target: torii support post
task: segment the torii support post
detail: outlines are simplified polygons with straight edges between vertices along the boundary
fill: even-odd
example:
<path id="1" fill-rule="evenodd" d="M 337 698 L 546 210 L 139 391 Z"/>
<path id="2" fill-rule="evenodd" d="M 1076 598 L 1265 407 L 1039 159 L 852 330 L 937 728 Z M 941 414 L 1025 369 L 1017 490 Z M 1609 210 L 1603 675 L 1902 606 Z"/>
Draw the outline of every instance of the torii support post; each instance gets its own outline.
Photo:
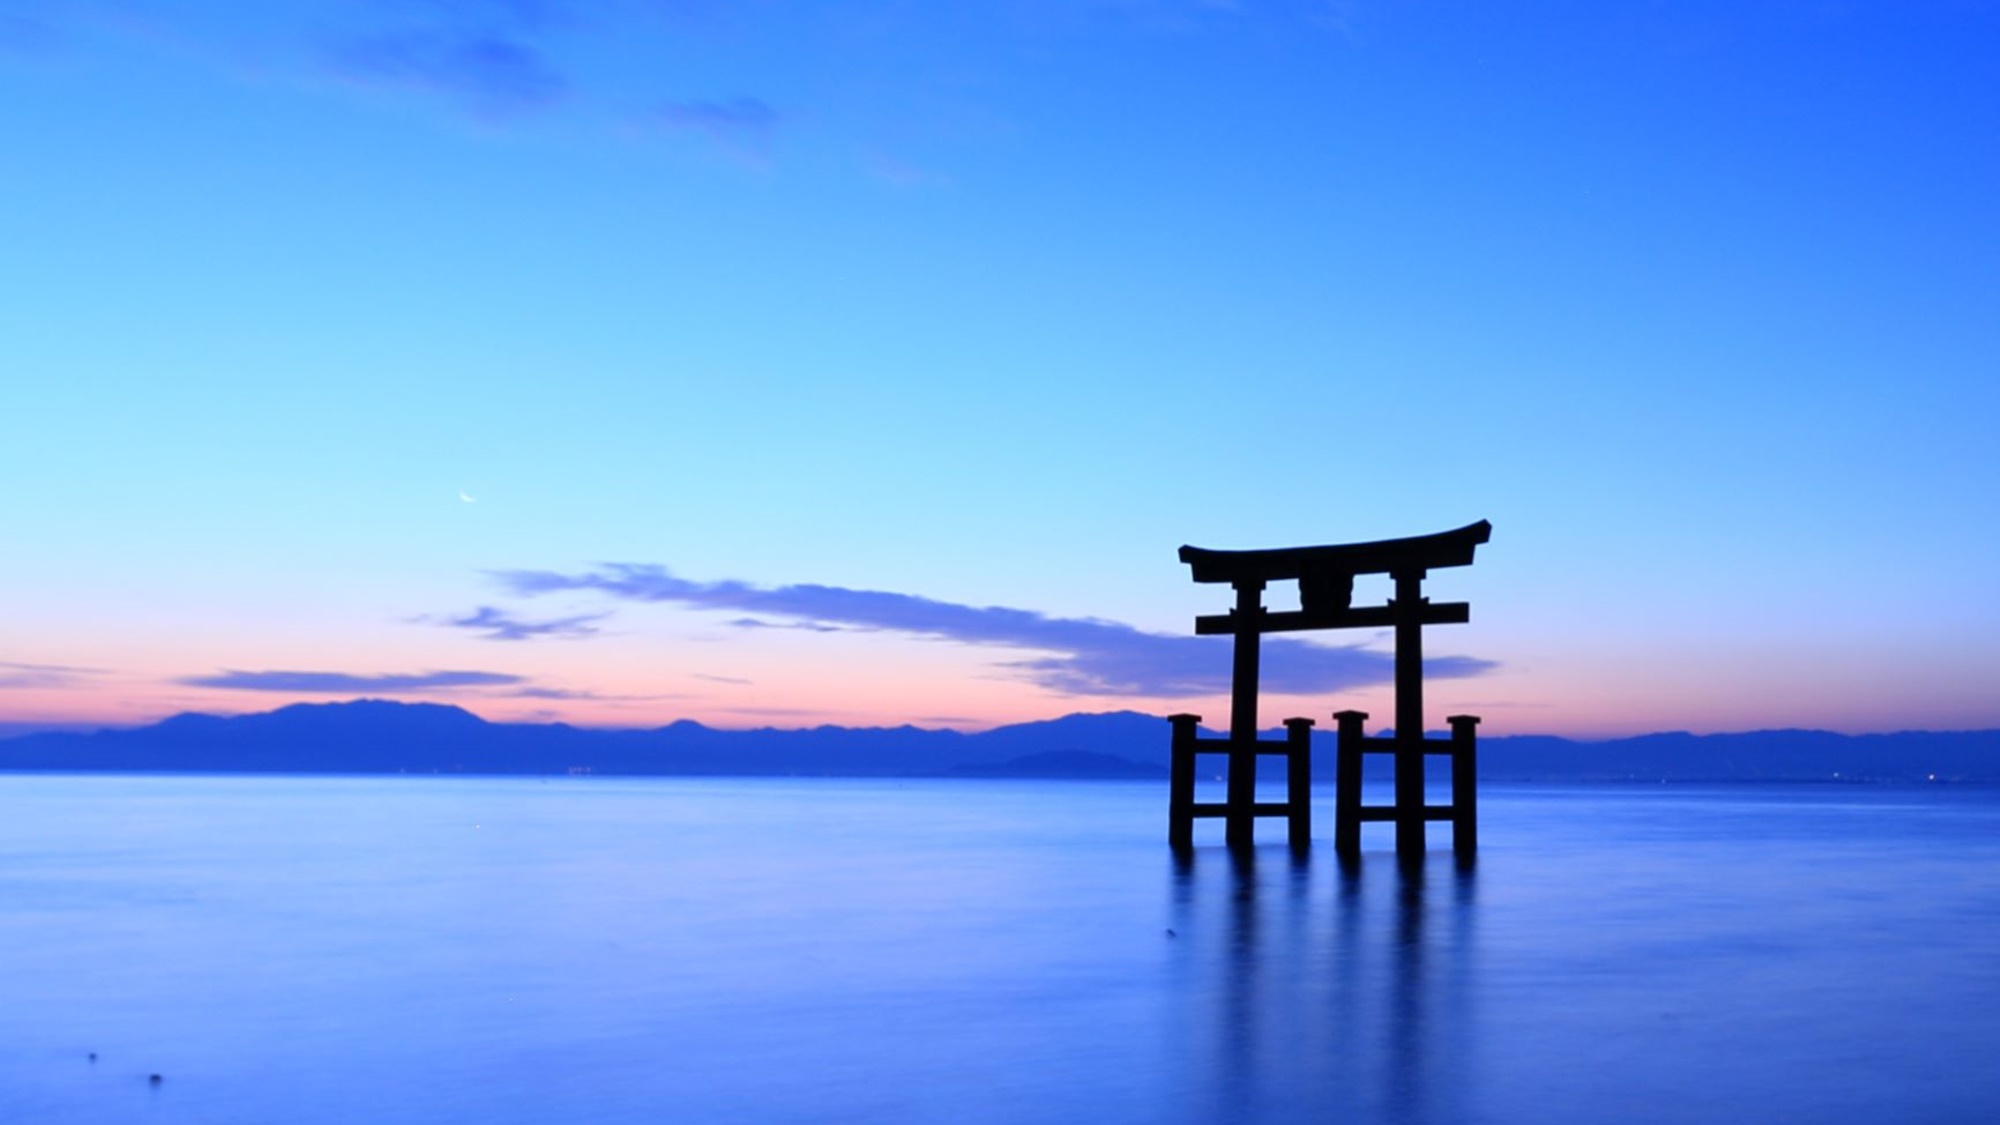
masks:
<path id="1" fill-rule="evenodd" d="M 1470 859 L 1477 849 L 1476 744 L 1476 728 L 1481 719 L 1470 715 L 1454 715 L 1447 718 L 1451 731 L 1451 754 L 1453 846 L 1455 854 L 1462 860 Z"/>
<path id="2" fill-rule="evenodd" d="M 1200 716 L 1191 714 L 1176 714 L 1169 717 L 1173 732 L 1170 761 L 1170 791 L 1169 844 L 1176 850 L 1190 849 L 1193 845 L 1194 800 L 1197 732 Z"/>
<path id="3" fill-rule="evenodd" d="M 1395 622 L 1395 768 L 1396 850 L 1400 856 L 1421 855 L 1425 849 L 1425 784 L 1423 731 L 1422 611 L 1425 601 L 1420 590 L 1426 572 L 1418 567 L 1394 572 L 1395 596 L 1391 606 Z"/>
<path id="4" fill-rule="evenodd" d="M 1287 751 L 1287 795 L 1288 843 L 1294 851 L 1306 850 L 1310 847 L 1311 825 L 1310 765 L 1311 746 L 1310 737 L 1314 722 L 1306 717 L 1285 719 Z"/>
<path id="5" fill-rule="evenodd" d="M 1358 857 L 1360 850 L 1361 800 L 1364 726 L 1369 714 L 1356 710 L 1343 710 L 1334 714 L 1337 726 L 1335 844 L 1336 853 L 1344 858 Z"/>
<path id="6" fill-rule="evenodd" d="M 1265 583 L 1260 580 L 1243 580 L 1235 583 L 1236 605 L 1231 617 L 1239 623 L 1234 638 L 1230 743 L 1226 798 L 1226 843 L 1230 848 L 1250 847 L 1254 842 L 1257 716 L 1257 688 L 1259 676 L 1260 628 L 1264 612 L 1260 600 Z"/>

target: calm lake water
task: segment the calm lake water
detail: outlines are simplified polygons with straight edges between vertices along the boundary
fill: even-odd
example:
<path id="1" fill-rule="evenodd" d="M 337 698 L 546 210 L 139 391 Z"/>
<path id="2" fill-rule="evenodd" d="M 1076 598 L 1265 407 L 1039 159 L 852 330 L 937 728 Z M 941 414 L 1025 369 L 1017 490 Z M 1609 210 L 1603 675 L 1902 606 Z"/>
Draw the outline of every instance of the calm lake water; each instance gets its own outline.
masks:
<path id="1" fill-rule="evenodd" d="M 1477 871 L 1460 874 L 1442 849 L 1416 877 L 1397 870 L 1385 825 L 1372 825 L 1359 872 L 1342 873 L 1326 840 L 1302 863 L 1275 841 L 1241 864 L 1210 843 L 1183 869 L 1165 849 L 1163 784 L 878 781 L 0 776 L 0 1122 L 1718 1122 L 1986 1122 L 2000 1118 L 2000 791 L 1937 787 L 1496 787 L 1485 790 Z"/>

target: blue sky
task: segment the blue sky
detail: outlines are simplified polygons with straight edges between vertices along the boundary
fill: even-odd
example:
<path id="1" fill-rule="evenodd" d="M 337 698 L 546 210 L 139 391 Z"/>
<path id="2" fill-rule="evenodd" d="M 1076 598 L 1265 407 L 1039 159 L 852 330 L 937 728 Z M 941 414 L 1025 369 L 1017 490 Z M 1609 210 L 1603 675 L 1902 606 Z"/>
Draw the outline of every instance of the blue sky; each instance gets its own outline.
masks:
<path id="1" fill-rule="evenodd" d="M 648 2 L 15 3 L 0 3 L 0 516 L 11 534 L 0 556 L 0 722 L 118 721 L 367 693 L 455 701 L 489 716 L 609 723 L 995 722 L 1116 706 L 1225 712 L 1190 676 L 1191 619 L 1224 599 L 1191 583 L 1173 550 L 1350 541 L 1494 522 L 1476 567 L 1435 576 L 1434 597 L 1472 601 L 1474 623 L 1432 631 L 1431 651 L 1460 659 L 1431 695 L 1502 730 L 1578 733 L 1807 725 L 1853 730 L 2000 725 L 2000 595 L 1993 586 L 2000 308 L 2000 6 L 1980 3 L 1214 3 L 1011 0 L 953 5 Z M 1331 636 L 1276 663 L 1266 718 L 1386 705 L 1382 638 Z M 700 589 L 862 591 L 933 616 L 851 620 L 808 598 L 644 599 L 587 580 L 619 564 Z M 527 590 L 523 571 L 573 580 Z"/>

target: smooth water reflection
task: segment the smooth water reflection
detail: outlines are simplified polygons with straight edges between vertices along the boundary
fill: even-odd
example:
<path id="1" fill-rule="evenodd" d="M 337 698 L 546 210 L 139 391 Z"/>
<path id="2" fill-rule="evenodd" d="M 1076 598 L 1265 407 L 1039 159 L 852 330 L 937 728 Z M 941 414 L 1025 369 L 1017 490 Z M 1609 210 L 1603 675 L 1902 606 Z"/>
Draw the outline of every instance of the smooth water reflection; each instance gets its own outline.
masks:
<path id="1" fill-rule="evenodd" d="M 1479 867 L 1462 871 L 1442 849 L 1412 870 L 1380 851 L 1344 868 L 1324 845 L 1302 858 L 1275 844 L 1241 856 L 1207 845 L 1181 863 L 1163 846 L 1163 797 L 1153 785 L 1059 783 L 458 779 L 74 778 L 0 778 L 0 1121 L 583 1121 L 1705 1122 L 1720 1119 L 1837 1122 L 1982 1120 L 2000 1103 L 2000 952 L 2000 793 L 1962 790 L 1493 788 Z"/>
<path id="2" fill-rule="evenodd" d="M 1477 1029 L 1464 983 L 1475 949 L 1477 870 L 1437 853 L 1413 868 L 1382 855 L 1358 864 L 1339 864 L 1325 848 L 1307 858 L 1271 848 L 1247 854 L 1202 853 L 1174 870 L 1177 933 L 1206 934 L 1193 955 L 1184 1024 L 1199 1031 L 1185 1046 L 1189 1070 L 1201 1075 L 1201 1103 L 1186 1114 L 1190 1120 L 1348 1120 L 1402 1122 L 1467 1120 L 1467 1037 Z"/>

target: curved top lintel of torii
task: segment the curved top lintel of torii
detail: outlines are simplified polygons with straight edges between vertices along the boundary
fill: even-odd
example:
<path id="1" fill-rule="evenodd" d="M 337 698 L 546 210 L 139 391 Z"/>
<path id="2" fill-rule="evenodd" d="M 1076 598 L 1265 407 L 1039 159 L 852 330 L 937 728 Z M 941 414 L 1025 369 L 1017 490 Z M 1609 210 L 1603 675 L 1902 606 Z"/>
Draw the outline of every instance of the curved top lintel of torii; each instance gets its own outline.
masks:
<path id="1" fill-rule="evenodd" d="M 1374 573 L 1389 573 L 1471 565 L 1476 547 L 1490 540 L 1491 524 L 1483 520 L 1457 529 L 1429 535 L 1348 544 L 1255 550 L 1215 550 L 1182 545 L 1179 560 L 1190 565 L 1197 583 L 1228 583 L 1326 579 Z"/>

